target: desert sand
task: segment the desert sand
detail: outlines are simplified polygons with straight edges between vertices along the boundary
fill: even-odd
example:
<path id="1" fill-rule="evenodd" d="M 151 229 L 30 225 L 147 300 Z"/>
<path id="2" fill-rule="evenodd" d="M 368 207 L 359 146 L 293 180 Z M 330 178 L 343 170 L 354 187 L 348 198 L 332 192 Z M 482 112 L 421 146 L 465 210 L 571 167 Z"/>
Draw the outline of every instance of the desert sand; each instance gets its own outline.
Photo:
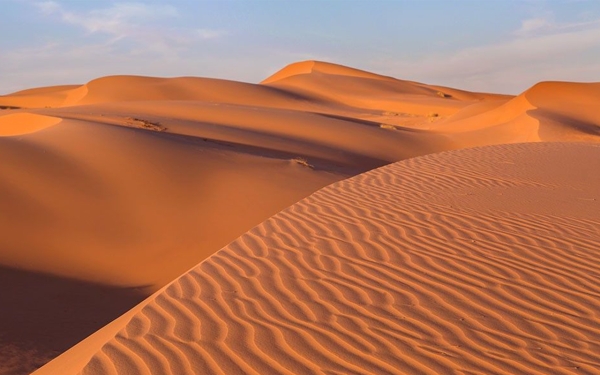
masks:
<path id="1" fill-rule="evenodd" d="M 517 96 L 477 93 L 401 80 L 329 63 L 309 61 L 290 65 L 258 84 L 194 77 L 166 78 L 115 76 L 100 78 L 80 86 L 63 86 L 26 90 L 0 98 L 0 157 L 8 162 L 0 163 L 0 277 L 3 281 L 0 323 L 0 374 L 25 374 L 66 352 L 39 370 L 39 374 L 172 373 L 441 373 L 453 371 L 495 373 L 598 372 L 599 315 L 598 211 L 600 116 L 594 105 L 600 100 L 600 83 L 543 82 Z"/>
<path id="2" fill-rule="evenodd" d="M 600 146 L 571 143 L 540 143 L 492 146 L 434 154 L 397 163 L 328 186 L 266 220 L 145 301 L 122 328 L 90 357 L 71 359 L 99 345 L 92 340 L 85 341 L 35 374 L 94 374 L 325 374 L 329 373 L 414 374 L 471 373 L 502 374 L 597 373 L 600 368 L 600 297 L 598 251 L 600 244 L 600 223 L 598 219 L 600 182 Z"/>

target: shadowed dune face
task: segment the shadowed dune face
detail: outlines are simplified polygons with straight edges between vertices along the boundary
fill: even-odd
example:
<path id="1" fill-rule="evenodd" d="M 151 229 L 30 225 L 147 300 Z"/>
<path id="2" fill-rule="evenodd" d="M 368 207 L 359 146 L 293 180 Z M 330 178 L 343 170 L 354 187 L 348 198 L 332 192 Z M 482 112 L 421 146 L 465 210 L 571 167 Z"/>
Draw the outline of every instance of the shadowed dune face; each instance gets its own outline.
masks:
<path id="1" fill-rule="evenodd" d="M 19 270 L 0 266 L 0 284 L 2 288 L 0 295 L 0 373 L 8 375 L 25 374 L 29 373 L 66 350 L 78 341 L 83 339 L 110 322 L 114 317 L 124 313 L 133 305 L 143 300 L 147 295 L 141 288 L 122 288 L 106 286 Z"/>
<path id="2" fill-rule="evenodd" d="M 537 109 L 531 112 L 532 116 L 546 126 L 540 127 L 540 137 L 545 140 L 558 139 L 565 136 L 578 137 L 583 141 L 597 139 L 600 135 L 600 111 L 594 109 L 600 101 L 600 84 L 596 83 L 545 82 L 536 85 L 523 94 Z"/>
<path id="3" fill-rule="evenodd" d="M 484 101 L 468 106 L 436 124 L 436 129 L 445 129 L 457 143 L 469 146 L 499 143 L 551 141 L 580 141 L 597 142 L 600 135 L 600 116 L 594 106 L 600 99 L 600 83 L 541 82 L 517 97 L 507 100 Z"/>
<path id="4" fill-rule="evenodd" d="M 333 173 L 306 168 L 293 163 L 291 154 L 285 159 L 264 157 L 246 153 L 243 148 L 227 147 L 197 139 L 125 127 L 96 125 L 88 122 L 66 120 L 61 124 L 45 131 L 23 137 L 8 137 L 0 139 L 0 156 L 12 162 L 0 164 L 0 204 L 3 214 L 0 218 L 0 224 L 7 235 L 0 236 L 0 261 L 7 265 L 85 280 L 115 285 L 149 285 L 156 290 L 254 225 L 322 186 L 342 177 Z"/>
<path id="5" fill-rule="evenodd" d="M 600 146 L 572 143 L 541 143 L 495 146 L 428 155 L 387 166 L 325 188 L 263 222 L 143 303 L 126 325 L 93 354 L 85 341 L 35 374 L 129 374 L 260 374 L 341 373 L 398 374 L 482 373 L 541 374 L 594 373 L 599 367 L 600 336 L 599 235 L 600 183 Z M 86 353 L 90 361 L 70 362 L 71 353 Z"/>

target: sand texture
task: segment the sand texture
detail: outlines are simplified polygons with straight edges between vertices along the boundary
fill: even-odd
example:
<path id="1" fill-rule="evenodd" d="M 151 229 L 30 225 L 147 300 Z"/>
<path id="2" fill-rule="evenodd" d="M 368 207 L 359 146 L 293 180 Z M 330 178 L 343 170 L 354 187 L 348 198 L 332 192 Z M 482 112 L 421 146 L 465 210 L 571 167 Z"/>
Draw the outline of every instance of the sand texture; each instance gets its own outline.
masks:
<path id="1" fill-rule="evenodd" d="M 456 150 L 503 144 L 562 142 L 579 142 L 583 146 L 600 143 L 600 83 L 542 82 L 516 96 L 481 93 L 397 79 L 336 64 L 314 61 L 290 64 L 258 84 L 197 77 L 160 78 L 135 76 L 104 76 L 81 85 L 34 88 L 0 97 L 0 296 L 0 375 L 28 374 L 92 334 L 75 363 L 85 362 L 141 310 L 140 301 L 162 294 L 166 285 L 270 217 L 326 186 L 398 161 Z M 512 207 L 537 211 L 552 206 L 538 185 L 531 185 L 532 200 Z M 489 192 L 484 197 L 470 197 L 463 205 L 479 203 L 506 210 L 512 201 Z M 435 173 L 422 175 L 414 190 L 436 184 Z M 550 175 L 569 171 L 570 166 L 557 160 Z M 452 170 L 444 170 L 448 180 L 458 179 Z M 582 177 L 593 187 L 594 172 Z M 593 207 L 594 203 L 583 199 L 575 203 Z M 581 163 L 598 161 L 593 156 Z"/>
<path id="2" fill-rule="evenodd" d="M 493 146 L 435 154 L 396 163 L 326 187 L 257 226 L 146 301 L 143 308 L 81 368 L 63 367 L 63 374 L 437 374 L 445 373 L 530 374 L 600 373 L 600 327 L 600 221 L 597 213 L 600 208 L 600 146 L 571 143 L 545 143 Z"/>

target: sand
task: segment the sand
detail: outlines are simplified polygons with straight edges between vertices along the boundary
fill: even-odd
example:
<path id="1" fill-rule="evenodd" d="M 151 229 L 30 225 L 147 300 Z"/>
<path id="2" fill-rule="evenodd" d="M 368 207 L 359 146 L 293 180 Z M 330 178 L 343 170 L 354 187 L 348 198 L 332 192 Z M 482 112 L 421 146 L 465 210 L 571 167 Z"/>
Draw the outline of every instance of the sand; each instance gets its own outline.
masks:
<path id="1" fill-rule="evenodd" d="M 600 85 L 563 82 L 543 82 L 517 96 L 477 93 L 392 78 L 335 64 L 309 61 L 290 65 L 258 84 L 195 77 L 161 78 L 130 76 L 101 77 L 86 84 L 32 89 L 0 97 L 0 159 L 0 189 L 0 276 L 3 280 L 0 319 L 0 374 L 27 374 L 95 332 L 79 354 L 69 354 L 69 363 L 83 365 L 142 309 L 138 303 L 150 295 L 148 303 L 164 292 L 164 286 L 259 224 L 325 186 L 401 160 L 480 146 L 526 142 L 599 142 L 599 119 L 595 104 L 600 100 Z M 495 196 L 487 196 L 488 204 L 503 202 Z M 570 167 L 555 164 L 561 170 Z M 106 329 L 98 330 L 115 319 Z"/>
<path id="2" fill-rule="evenodd" d="M 600 298 L 598 250 L 600 246 L 600 177 L 596 172 L 600 166 L 600 146 L 571 143 L 540 143 L 494 146 L 434 154 L 392 164 L 327 187 L 263 222 L 145 301 L 141 309 L 83 365 L 69 360 L 69 354 L 85 352 L 86 341 L 35 374 L 325 374 L 329 373 L 412 374 L 469 373 L 504 374 L 539 374 L 598 373 L 600 369 Z"/>
<path id="3" fill-rule="evenodd" d="M 15 113 L 0 117 L 0 137 L 23 135 L 26 134 L 33 133 L 60 123 L 61 119 L 59 118 L 26 113 Z"/>

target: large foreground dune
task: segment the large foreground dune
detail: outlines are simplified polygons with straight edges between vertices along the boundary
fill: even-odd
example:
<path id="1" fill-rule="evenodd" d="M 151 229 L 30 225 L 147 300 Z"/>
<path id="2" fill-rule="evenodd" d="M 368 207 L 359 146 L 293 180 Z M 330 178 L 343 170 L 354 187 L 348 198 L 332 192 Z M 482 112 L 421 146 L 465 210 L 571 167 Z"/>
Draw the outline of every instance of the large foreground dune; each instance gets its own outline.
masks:
<path id="1" fill-rule="evenodd" d="M 332 185 L 291 206 L 257 226 L 145 301 L 115 335 L 102 344 L 93 340 L 85 341 L 35 374 L 439 374 L 443 373 L 534 374 L 600 373 L 600 259 L 600 174 L 600 146 L 570 143 L 493 146 L 435 154 L 393 164 Z"/>
<path id="2" fill-rule="evenodd" d="M 330 63 L 307 61 L 289 65 L 259 84 L 195 77 L 163 78 L 131 76 L 102 77 L 82 85 L 35 88 L 0 97 L 0 307 L 0 374 L 20 375 L 29 373 L 115 319 L 110 328 L 94 336 L 98 346 L 110 338 L 142 308 L 134 306 L 274 214 L 328 185 L 391 163 L 425 155 L 480 146 L 526 142 L 600 141 L 600 116 L 596 105 L 600 100 L 600 83 L 543 82 L 517 96 L 470 92 L 393 78 Z M 569 168 L 556 163 L 556 170 Z M 488 203 L 500 202 L 494 195 Z"/>

